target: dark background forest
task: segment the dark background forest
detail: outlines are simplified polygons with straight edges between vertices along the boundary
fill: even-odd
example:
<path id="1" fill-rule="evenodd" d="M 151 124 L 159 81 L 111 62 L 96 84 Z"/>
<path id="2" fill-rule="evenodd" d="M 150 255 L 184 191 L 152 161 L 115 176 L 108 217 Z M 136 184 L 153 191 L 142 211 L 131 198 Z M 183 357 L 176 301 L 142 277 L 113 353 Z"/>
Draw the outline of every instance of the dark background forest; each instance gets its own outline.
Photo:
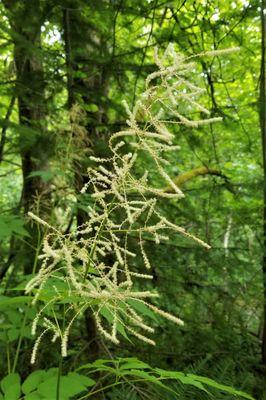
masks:
<path id="1" fill-rule="evenodd" d="M 180 201 L 163 203 L 164 214 L 212 246 L 209 251 L 184 237 L 174 238 L 155 247 L 152 241 L 144 243 L 152 265 L 153 285 L 160 293 L 160 304 L 164 310 L 181 316 L 185 323 L 181 328 L 161 318 L 154 319 L 156 348 L 135 340 L 129 341 L 123 337 L 117 346 L 105 341 L 98 332 L 92 316 L 87 311 L 70 333 L 71 348 L 62 368 L 65 374 L 86 363 L 101 359 L 120 357 L 137 357 L 155 367 L 198 374 L 252 394 L 257 400 L 265 397 L 266 351 L 266 223 L 265 38 L 266 17 L 264 0 L 52 0 L 1 0 L 0 5 L 0 275 L 1 282 L 0 303 L 0 379 L 11 373 L 18 373 L 23 382 L 32 371 L 58 367 L 59 349 L 48 337 L 44 338 L 34 368 L 29 364 L 34 340 L 29 329 L 36 311 L 27 308 L 23 292 L 25 279 L 38 269 L 35 254 L 42 244 L 43 228 L 32 222 L 26 213 L 30 211 L 67 232 L 86 221 L 89 194 L 81 196 L 80 191 L 87 181 L 86 172 L 91 163 L 89 156 L 108 157 L 108 139 L 111 134 L 125 127 L 127 117 L 121 102 L 125 98 L 131 108 L 143 91 L 147 75 L 155 70 L 153 55 L 155 46 L 163 50 L 172 42 L 177 51 L 185 56 L 239 46 L 239 51 L 220 56 L 196 59 L 194 79 L 206 90 L 201 101 L 214 117 L 223 117 L 221 122 L 203 125 L 196 129 L 173 124 L 175 143 L 181 149 L 171 155 L 170 173 L 186 196 Z M 140 392 L 126 386 L 112 388 L 104 394 L 100 392 L 92 398 L 125 400 L 167 398 Z M 180 385 L 180 396 L 168 398 L 195 399 L 209 398 L 209 394 Z M 54 397 L 8 397 L 2 384 L 3 399 L 50 399 Z M 234 399 L 234 395 L 219 393 L 215 398 Z M 149 161 L 143 158 L 142 162 L 148 166 Z"/>

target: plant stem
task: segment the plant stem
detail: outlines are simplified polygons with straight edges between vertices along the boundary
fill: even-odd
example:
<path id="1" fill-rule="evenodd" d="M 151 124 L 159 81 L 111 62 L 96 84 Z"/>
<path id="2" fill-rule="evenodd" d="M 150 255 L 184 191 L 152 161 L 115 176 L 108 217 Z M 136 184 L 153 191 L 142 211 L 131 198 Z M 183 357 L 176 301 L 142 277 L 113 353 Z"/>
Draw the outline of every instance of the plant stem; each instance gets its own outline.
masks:
<path id="1" fill-rule="evenodd" d="M 11 372 L 10 357 L 10 352 L 9 343 L 8 341 L 6 350 L 7 356 L 7 360 L 8 374 L 12 373 Z"/>
<path id="2" fill-rule="evenodd" d="M 85 282 L 91 263 L 91 260 L 93 260 L 93 256 L 97 245 L 97 240 L 100 236 L 103 231 L 103 227 L 108 217 L 107 215 L 101 222 L 99 229 L 96 234 L 95 236 L 93 245 L 89 255 L 89 261 L 86 267 L 85 273 L 84 274 L 83 281 Z M 108 206 L 107 209 L 107 213 L 111 211 L 110 210 L 115 201 L 115 196 L 114 196 L 111 202 Z"/>
<path id="3" fill-rule="evenodd" d="M 17 364 L 20 350 L 23 336 L 23 333 L 25 326 L 28 314 L 29 306 L 28 304 L 27 307 L 25 314 L 24 315 L 24 316 L 22 324 L 20 331 L 19 339 L 18 342 L 17 346 L 14 360 L 12 369 L 12 373 L 14 373 L 16 369 Z"/>
<path id="4" fill-rule="evenodd" d="M 62 368 L 63 358 L 61 352 L 60 355 L 58 370 L 57 380 L 56 395 L 56 400 L 60 400 L 60 383 L 62 372 Z"/>
<path id="5" fill-rule="evenodd" d="M 24 316 L 21 328 L 17 346 L 14 360 L 12 370 L 13 374 L 15 372 L 18 360 L 20 350 L 23 337 L 23 333 L 26 323 L 28 317 L 28 313 L 30 308 L 30 302 L 28 302 L 27 305 Z M 33 275 L 36 271 L 39 253 L 40 253 L 41 243 L 41 233 L 38 225 L 38 244 L 36 250 L 33 266 L 32 271 Z"/>
<path id="6" fill-rule="evenodd" d="M 102 392 L 113 387 L 127 383 L 132 384 L 132 383 L 147 382 L 147 380 L 142 378 L 138 379 L 128 380 L 123 380 L 104 386 L 106 387 L 100 387 L 102 388 L 93 391 L 77 399 L 78 400 L 84 400 L 102 391 Z M 165 386 L 165 389 L 172 393 L 176 394 L 176 392 L 170 388 L 169 388 Z M 157 378 L 157 381 L 159 382 L 165 378 L 159 377 L 161 378 Z M 156 383 L 158 383 L 157 382 L 153 382 Z"/>
<path id="7" fill-rule="evenodd" d="M 60 383 L 62 372 L 63 358 L 62 353 L 61 351 L 60 356 L 58 370 L 57 380 L 56 395 L 56 400 L 60 400 Z M 65 307 L 65 303 L 63 306 L 63 324 L 62 329 L 63 333 L 65 329 L 65 311 L 66 313 Z"/>

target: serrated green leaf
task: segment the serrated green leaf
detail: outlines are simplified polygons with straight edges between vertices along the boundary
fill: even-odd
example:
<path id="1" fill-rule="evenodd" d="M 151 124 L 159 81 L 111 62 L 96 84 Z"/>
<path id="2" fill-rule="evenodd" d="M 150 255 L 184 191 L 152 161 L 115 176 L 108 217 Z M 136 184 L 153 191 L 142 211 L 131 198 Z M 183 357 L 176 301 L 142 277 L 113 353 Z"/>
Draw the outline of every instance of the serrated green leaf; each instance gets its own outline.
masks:
<path id="1" fill-rule="evenodd" d="M 120 376 L 130 375 L 136 377 L 142 378 L 146 380 L 144 381 L 149 381 L 155 383 L 159 383 L 159 382 L 158 378 L 151 374 L 147 372 L 142 370 L 132 369 L 130 370 L 120 371 L 118 372 L 122 375 Z"/>
<path id="2" fill-rule="evenodd" d="M 154 371 L 161 377 L 165 379 L 174 379 L 179 381 L 183 384 L 186 385 L 190 385 L 196 387 L 201 390 L 207 392 L 205 393 L 209 393 L 203 385 L 199 382 L 185 374 L 186 373 L 175 371 L 167 371 L 162 369 L 156 368 Z"/>
<path id="3" fill-rule="evenodd" d="M 130 299 L 129 301 L 128 299 L 128 304 L 132 306 L 136 311 L 146 316 L 147 316 L 156 321 L 158 320 L 157 317 L 154 312 L 150 309 L 144 304 L 143 303 L 136 300 Z"/>
<path id="4" fill-rule="evenodd" d="M 88 363 L 82 366 L 75 370 L 78 371 L 84 369 L 89 369 L 97 371 L 107 371 L 115 374 L 117 373 L 117 369 L 109 365 L 109 364 L 113 365 L 113 364 L 117 365 L 119 361 L 107 359 L 99 359 L 92 363 Z"/>
<path id="5" fill-rule="evenodd" d="M 165 385 L 161 382 L 159 378 L 145 371 L 141 370 L 137 370 L 131 369 L 132 370 L 119 371 L 119 375 L 122 376 L 131 376 L 143 379 L 145 382 L 149 382 L 153 384 L 155 384 L 166 390 L 169 390 L 166 385 Z M 171 391 L 173 390 L 171 389 L 170 389 Z"/>
<path id="6" fill-rule="evenodd" d="M 0 296 L 0 309 L 5 309 L 9 306 L 18 305 L 26 303 L 33 298 L 30 296 L 20 296 L 12 297 Z"/>
<path id="7" fill-rule="evenodd" d="M 192 374 L 188 374 L 187 377 L 189 377 L 197 381 L 214 388 L 220 391 L 224 391 L 224 392 L 232 394 L 236 396 L 238 396 L 251 400 L 255 400 L 253 397 L 246 393 L 242 391 L 237 390 L 232 387 L 225 385 L 219 383 L 209 378 Z"/>
<path id="8" fill-rule="evenodd" d="M 130 358 L 126 358 L 122 359 L 122 363 L 119 368 L 120 370 L 131 369 L 151 369 L 151 368 L 148 364 L 141 361 L 136 358 L 132 358 L 134 357 Z"/>
<path id="9" fill-rule="evenodd" d="M 114 318 L 113 315 L 108 308 L 104 306 L 100 309 L 100 313 L 110 324 L 112 323 Z M 118 321 L 117 324 L 117 331 L 126 339 L 131 342 L 131 341 L 128 336 L 123 325 Z"/>
<path id="10" fill-rule="evenodd" d="M 22 291 L 20 290 L 24 290 L 28 282 L 35 276 L 37 275 L 35 274 L 27 274 L 29 275 L 25 275 L 21 278 L 22 280 L 17 286 L 9 290 L 17 291 L 16 290 Z"/>
<path id="11" fill-rule="evenodd" d="M 24 225 L 25 221 L 17 216 L 11 215 L 0 215 L 0 238 L 1 240 L 5 239 L 11 235 L 14 234 L 18 236 L 30 236 L 26 229 L 25 230 Z"/>
<path id="12" fill-rule="evenodd" d="M 12 231 L 8 225 L 2 220 L 0 220 L 0 239 L 2 240 L 8 237 L 12 234 Z"/>

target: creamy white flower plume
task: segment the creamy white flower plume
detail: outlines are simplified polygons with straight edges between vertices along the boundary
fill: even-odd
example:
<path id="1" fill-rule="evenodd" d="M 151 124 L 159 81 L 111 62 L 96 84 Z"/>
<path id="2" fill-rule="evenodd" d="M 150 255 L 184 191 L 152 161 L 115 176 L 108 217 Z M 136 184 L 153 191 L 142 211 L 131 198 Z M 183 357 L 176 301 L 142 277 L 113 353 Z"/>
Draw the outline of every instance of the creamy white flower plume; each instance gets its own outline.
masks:
<path id="1" fill-rule="evenodd" d="M 71 327 L 84 309 L 91 308 L 99 333 L 115 344 L 119 343 L 118 335 L 126 332 L 147 343 L 154 345 L 154 341 L 147 336 L 155 330 L 138 310 L 140 304 L 178 325 L 183 325 L 183 320 L 151 304 L 159 296 L 154 290 L 140 290 L 136 283 L 138 279 L 151 281 L 152 274 L 146 272 L 153 270 L 145 244 L 146 239 L 157 245 L 162 240 L 168 240 L 169 231 L 177 235 L 182 235 L 209 249 L 208 244 L 163 216 L 159 207 L 158 198 L 179 199 L 185 196 L 172 179 L 167 169 L 169 162 L 166 157 L 169 151 L 177 151 L 171 127 L 176 124 L 194 127 L 219 120 L 219 118 L 193 119 L 184 114 L 185 104 L 196 112 L 208 114 L 208 110 L 198 103 L 198 97 L 203 91 L 188 80 L 193 64 L 187 62 L 185 58 L 175 52 L 173 46 L 169 46 L 162 56 L 155 52 L 155 59 L 158 69 L 147 77 L 146 88 L 132 110 L 123 102 L 128 117 L 127 128 L 112 135 L 109 141 L 111 157 L 102 159 L 91 155 L 90 159 L 94 166 L 88 169 L 88 182 L 80 192 L 89 191 L 94 204 L 88 207 L 88 219 L 86 223 L 67 234 L 63 234 L 34 214 L 29 213 L 29 217 L 50 230 L 43 243 L 43 251 L 39 259 L 43 261 L 39 271 L 26 286 L 26 293 L 33 292 L 33 302 L 40 301 L 46 302 L 33 321 L 32 334 L 35 335 L 38 327 L 44 329 L 35 342 L 31 362 L 35 361 L 38 347 L 43 336 L 50 331 L 53 340 L 61 339 L 61 354 L 66 357 Z M 64 327 L 61 327 L 53 312 L 54 304 L 65 304 Z M 139 254 L 144 262 L 138 267 L 134 266 L 132 261 L 136 255 L 129 245 L 131 239 L 139 245 Z M 150 171 L 141 170 L 143 152 L 150 162 Z M 165 185 L 170 186 L 173 193 L 167 193 L 164 189 Z M 151 178 L 155 173 L 158 177 L 156 186 Z"/>

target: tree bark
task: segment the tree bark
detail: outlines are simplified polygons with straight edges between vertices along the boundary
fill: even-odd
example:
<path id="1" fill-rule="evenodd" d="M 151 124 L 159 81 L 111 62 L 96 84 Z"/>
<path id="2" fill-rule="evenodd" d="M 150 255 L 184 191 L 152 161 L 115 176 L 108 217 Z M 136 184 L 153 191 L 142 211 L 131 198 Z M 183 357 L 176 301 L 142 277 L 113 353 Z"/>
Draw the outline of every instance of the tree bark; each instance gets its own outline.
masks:
<path id="1" fill-rule="evenodd" d="M 262 351 L 262 363 L 265 368 L 266 366 L 266 76 L 265 71 L 266 49 L 266 4 L 265 0 L 261 0 L 261 63 L 260 86 L 259 111 L 260 119 L 261 136 L 262 140 L 263 162 L 263 173 L 264 177 L 263 192 L 263 256 L 262 263 L 263 285 L 263 297 L 264 301 L 263 306 L 263 320 Z"/>
<path id="2" fill-rule="evenodd" d="M 179 187 L 183 187 L 185 183 L 193 179 L 198 176 L 212 175 L 221 177 L 225 179 L 226 180 L 227 179 L 225 175 L 223 175 L 221 171 L 215 168 L 209 168 L 204 166 L 202 167 L 198 167 L 191 170 L 182 174 L 177 176 L 174 180 L 174 183 Z M 172 192 L 173 189 L 169 186 L 169 187 L 165 188 L 165 192 Z"/>
<path id="3" fill-rule="evenodd" d="M 22 203 L 26 213 L 33 205 L 34 196 L 38 197 L 47 192 L 48 186 L 40 177 L 29 177 L 29 174 L 35 171 L 44 170 L 48 168 L 48 154 L 49 143 L 45 121 L 46 114 L 45 93 L 45 84 L 42 60 L 40 53 L 41 45 L 41 26 L 42 22 L 40 17 L 41 13 L 40 5 L 38 0 L 32 0 L 25 5 L 22 16 L 19 12 L 18 18 L 14 18 L 13 27 L 19 36 L 14 42 L 14 56 L 17 73 L 17 87 L 19 115 L 19 120 L 21 128 L 20 141 L 20 149 L 22 161 L 23 183 Z"/>
<path id="4" fill-rule="evenodd" d="M 16 69 L 16 94 L 18 101 L 19 127 L 19 144 L 22 166 L 23 184 L 21 198 L 21 205 L 25 214 L 31 209 L 43 216 L 51 208 L 50 201 L 50 196 L 49 183 L 43 181 L 40 176 L 31 176 L 33 172 L 47 170 L 49 167 L 49 159 L 53 147 L 47 129 L 45 121 L 47 112 L 46 110 L 45 91 L 46 84 L 45 82 L 41 48 L 41 27 L 43 23 L 43 11 L 39 0 L 28 0 L 26 3 L 19 0 L 5 0 L 4 4 L 7 11 L 12 31 L 14 47 L 14 58 Z M 28 223 L 27 228 L 31 236 L 31 241 L 30 245 L 20 246 L 18 253 L 18 257 L 24 264 L 24 272 L 27 274 L 32 272 L 32 265 L 35 255 L 34 247 L 36 247 L 38 241 L 36 228 Z"/>
<path id="5" fill-rule="evenodd" d="M 65 47 L 65 53 L 67 76 L 68 100 L 68 106 L 70 117 L 70 123 L 72 127 L 72 136 L 74 145 L 79 152 L 79 158 L 73 160 L 74 178 L 74 182 L 76 194 L 79 195 L 81 189 L 87 181 L 88 155 L 88 150 L 95 152 L 100 135 L 97 129 L 97 124 L 103 124 L 106 120 L 105 111 L 101 103 L 101 97 L 106 96 L 107 88 L 107 80 L 103 71 L 96 68 L 91 61 L 92 55 L 94 59 L 101 47 L 101 37 L 98 29 L 89 22 L 82 12 L 87 5 L 80 2 L 77 8 L 77 1 L 72 2 L 64 3 L 63 16 L 63 27 Z M 85 313 L 85 323 L 89 345 L 89 356 L 91 361 L 97 359 L 99 354 L 99 345 L 97 341 L 97 331 L 94 319 L 88 309 Z M 86 223 L 87 215 L 82 209 L 77 208 L 77 224 L 80 225 Z M 75 107 L 83 113 L 80 119 L 76 119 L 74 109 Z M 97 112 L 91 112 L 88 107 L 91 103 L 97 106 Z M 99 156 L 105 156 L 102 152 Z M 79 49 L 83 49 L 81 54 Z"/>

